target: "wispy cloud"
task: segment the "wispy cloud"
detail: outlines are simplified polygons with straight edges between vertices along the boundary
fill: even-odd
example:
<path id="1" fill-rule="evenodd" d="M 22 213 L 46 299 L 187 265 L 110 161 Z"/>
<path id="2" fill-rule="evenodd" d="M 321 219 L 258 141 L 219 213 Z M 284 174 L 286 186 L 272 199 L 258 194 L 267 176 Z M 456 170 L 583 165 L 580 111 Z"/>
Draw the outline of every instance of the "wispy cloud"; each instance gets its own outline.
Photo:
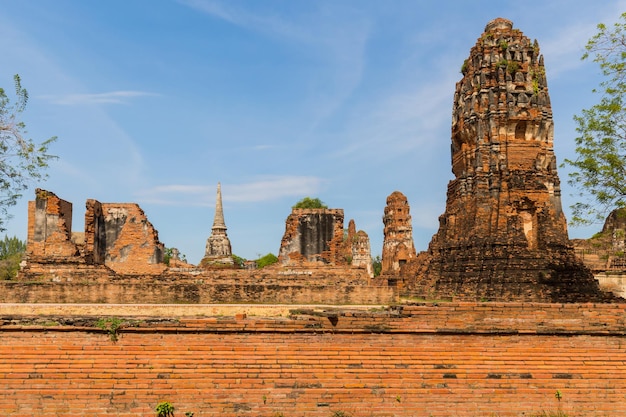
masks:
<path id="1" fill-rule="evenodd" d="M 388 157 L 400 154 L 440 139 L 444 140 L 448 135 L 447 129 L 450 122 L 450 109 L 452 105 L 453 88 L 456 74 L 443 72 L 438 78 L 427 84 L 418 84 L 411 80 L 407 80 L 407 85 L 416 84 L 416 88 L 395 88 L 373 102 L 371 108 L 361 110 L 351 122 L 344 136 L 348 139 L 344 146 L 334 151 L 331 157 L 340 158 L 351 157 L 371 158 L 376 155 L 380 158 L 380 149 L 385 149 L 384 155 Z"/>
<path id="2" fill-rule="evenodd" d="M 276 35 L 297 41 L 301 41 L 309 38 L 303 30 L 296 25 L 292 24 L 273 15 L 264 15 L 251 13 L 244 9 L 235 7 L 234 8 L 233 3 L 224 3 L 211 0 L 179 0 L 179 3 L 205 14 L 225 21 L 237 26 L 262 33 Z"/>
<path id="3" fill-rule="evenodd" d="M 222 184 L 222 196 L 224 201 L 246 203 L 276 200 L 285 197 L 296 197 L 310 195 L 318 193 L 322 186 L 323 180 L 317 177 L 307 176 L 270 176 L 259 178 L 249 183 L 237 184 Z M 210 206 L 214 205 L 215 199 L 216 185 L 191 185 L 178 184 L 158 186 L 141 192 L 137 199 L 141 202 L 162 205 Z"/>
<path id="4" fill-rule="evenodd" d="M 604 16 L 601 20 L 601 22 L 589 20 L 585 21 L 579 21 L 575 24 L 568 26 L 560 26 L 555 37 L 546 40 L 540 43 L 541 49 L 546 58 L 546 66 L 552 76 L 565 71 L 571 71 L 572 69 L 583 65 L 581 57 L 585 51 L 585 47 L 588 41 L 593 35 L 597 33 L 597 23 L 604 23 L 611 26 L 618 18 L 626 5 L 626 1 L 619 1 L 618 4 L 612 4 L 607 3 L 602 13 Z"/>
<path id="5" fill-rule="evenodd" d="M 82 94 L 73 94 L 58 96 L 49 96 L 51 95 L 40 96 L 40 98 L 47 100 L 55 104 L 66 105 L 78 105 L 101 104 L 126 104 L 130 99 L 148 96 L 158 96 L 158 94 L 148 92 L 129 90 L 122 90 L 102 93 Z"/>
<path id="6" fill-rule="evenodd" d="M 278 177 L 267 177 L 247 184 L 231 185 L 228 194 L 223 190 L 223 197 L 226 201 L 249 202 L 254 202 L 279 199 L 284 197 L 299 196 L 305 196 L 319 192 L 323 182 L 321 178 L 310 176 L 282 176 Z"/>

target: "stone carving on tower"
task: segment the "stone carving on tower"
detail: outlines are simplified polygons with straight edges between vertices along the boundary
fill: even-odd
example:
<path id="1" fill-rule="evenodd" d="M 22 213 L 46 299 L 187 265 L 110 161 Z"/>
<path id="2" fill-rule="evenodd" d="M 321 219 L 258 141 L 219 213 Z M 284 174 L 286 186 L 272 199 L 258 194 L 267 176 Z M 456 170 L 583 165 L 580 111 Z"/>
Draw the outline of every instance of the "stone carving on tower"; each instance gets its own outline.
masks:
<path id="1" fill-rule="evenodd" d="M 232 255 L 231 243 L 227 235 L 227 229 L 225 224 L 222 203 L 221 184 L 218 182 L 217 190 L 214 220 L 210 237 L 207 240 L 204 259 L 201 262 L 202 265 L 234 265 L 234 261 Z"/>
<path id="2" fill-rule="evenodd" d="M 427 261 L 417 269 L 417 287 L 419 293 L 475 300 L 522 300 L 564 302 L 598 300 L 604 297 L 592 275 L 576 257 L 568 236 L 565 218 L 561 207 L 560 186 L 553 149 L 553 122 L 543 57 L 536 41 L 532 42 L 508 20 L 500 18 L 490 21 L 462 67 L 463 78 L 457 83 L 454 98 L 451 139 L 452 167 L 454 178 L 448 185 L 446 210 L 439 220 L 441 226 L 429 245 Z"/>
<path id="3" fill-rule="evenodd" d="M 383 218 L 384 230 L 384 238 L 382 256 L 381 274 L 398 273 L 403 265 L 416 257 L 416 253 L 413 240 L 410 209 L 406 196 L 399 191 L 395 191 L 387 197 Z"/>

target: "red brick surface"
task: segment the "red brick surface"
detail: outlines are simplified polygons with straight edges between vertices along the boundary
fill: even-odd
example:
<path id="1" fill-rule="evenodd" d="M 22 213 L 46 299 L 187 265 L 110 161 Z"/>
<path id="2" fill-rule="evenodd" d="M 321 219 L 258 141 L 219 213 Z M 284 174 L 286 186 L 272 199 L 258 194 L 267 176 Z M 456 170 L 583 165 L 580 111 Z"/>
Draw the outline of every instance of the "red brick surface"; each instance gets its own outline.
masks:
<path id="1" fill-rule="evenodd" d="M 571 416 L 626 416 L 625 305 L 491 304 L 453 303 L 445 305 L 412 306 L 381 312 L 301 311 L 290 318 L 222 317 L 172 320 L 140 321 L 122 326 L 117 343 L 87 320 L 74 319 L 73 325 L 57 326 L 35 326 L 26 318 L 4 318 L 0 327 L 0 413 L 17 416 L 155 415 L 154 408 L 159 401 L 171 401 L 178 417 L 189 411 L 198 416 L 271 416 L 279 412 L 287 416 L 330 416 L 333 411 L 345 411 L 357 416 L 519 416 L 557 409 L 556 390 L 562 393 L 560 407 Z"/>

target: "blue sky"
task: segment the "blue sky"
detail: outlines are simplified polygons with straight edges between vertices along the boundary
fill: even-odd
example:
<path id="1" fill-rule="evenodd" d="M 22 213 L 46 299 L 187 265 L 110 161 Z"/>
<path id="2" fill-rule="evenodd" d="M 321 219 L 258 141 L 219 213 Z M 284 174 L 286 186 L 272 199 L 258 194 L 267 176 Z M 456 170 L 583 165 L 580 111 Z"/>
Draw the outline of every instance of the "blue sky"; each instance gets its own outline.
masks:
<path id="1" fill-rule="evenodd" d="M 626 1 L 529 0 L 525 1 L 380 1 L 376 0 L 312 1 L 113 0 L 103 1 L 59 0 L 4 0 L 0 12 L 0 49 L 3 55 L 0 85 L 11 91 L 13 74 L 19 73 L 31 96 L 24 117 L 30 136 L 39 141 L 54 135 L 59 136 L 51 151 L 60 158 L 51 165 L 47 182 L 34 185 L 14 209 L 7 233 L 26 239 L 28 200 L 33 200 L 36 185 L 74 203 L 73 231 L 83 231 L 85 199 L 139 203 L 167 247 L 178 247 L 192 264 L 201 260 L 213 221 L 216 185 L 221 181 L 228 234 L 235 254 L 251 259 L 269 252 L 277 254 L 291 206 L 304 196 L 319 197 L 331 208 L 343 208 L 348 219 L 370 235 L 373 256 L 382 252 L 382 218 L 386 197 L 397 189 L 405 194 L 411 206 L 416 250 L 426 249 L 445 207 L 446 185 L 453 178 L 450 166 L 450 124 L 455 83 L 461 79 L 460 66 L 488 22 L 497 17 L 507 18 L 530 39 L 537 39 L 544 55 L 555 123 L 555 151 L 558 161 L 574 156 L 575 126 L 571 117 L 598 100 L 590 91 L 602 81 L 596 64 L 579 60 L 598 23 L 612 24 L 626 8 Z M 565 209 L 572 203 L 565 169 L 560 169 Z M 599 227 L 570 229 L 570 237 L 590 237 Z"/>

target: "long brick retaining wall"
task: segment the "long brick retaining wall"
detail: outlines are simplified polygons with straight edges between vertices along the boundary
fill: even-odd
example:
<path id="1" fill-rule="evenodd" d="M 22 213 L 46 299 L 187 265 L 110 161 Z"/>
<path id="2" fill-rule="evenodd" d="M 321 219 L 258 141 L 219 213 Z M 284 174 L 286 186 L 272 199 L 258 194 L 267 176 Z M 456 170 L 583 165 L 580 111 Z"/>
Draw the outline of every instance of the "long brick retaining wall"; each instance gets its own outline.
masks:
<path id="1" fill-rule="evenodd" d="M 136 314 L 120 317 L 121 325 L 117 331 L 95 305 L 92 315 L 12 315 L 3 310 L 0 326 L 0 414 L 18 416 L 153 416 L 158 402 L 169 401 L 176 407 L 176 417 L 192 411 L 195 416 L 329 416 L 340 411 L 356 416 L 527 416 L 537 412 L 562 410 L 570 416 L 626 416 L 626 305 L 558 304 L 443 303 L 396 307 L 380 310 L 316 308 L 299 307 L 288 317 L 225 316 L 209 317 L 149 317 Z"/>
<path id="2" fill-rule="evenodd" d="M 397 290 L 388 286 L 336 285 L 310 283 L 288 283 L 245 282 L 211 283 L 179 282 L 155 282 L 151 280 L 143 280 L 137 280 L 114 282 L 24 282 L 14 281 L 0 282 L 0 303 L 126 303 L 130 304 L 141 303 L 171 304 L 180 303 L 195 303 L 199 304 L 239 302 L 244 303 L 294 303 L 357 304 L 387 304 L 395 302 L 397 298 Z"/>

